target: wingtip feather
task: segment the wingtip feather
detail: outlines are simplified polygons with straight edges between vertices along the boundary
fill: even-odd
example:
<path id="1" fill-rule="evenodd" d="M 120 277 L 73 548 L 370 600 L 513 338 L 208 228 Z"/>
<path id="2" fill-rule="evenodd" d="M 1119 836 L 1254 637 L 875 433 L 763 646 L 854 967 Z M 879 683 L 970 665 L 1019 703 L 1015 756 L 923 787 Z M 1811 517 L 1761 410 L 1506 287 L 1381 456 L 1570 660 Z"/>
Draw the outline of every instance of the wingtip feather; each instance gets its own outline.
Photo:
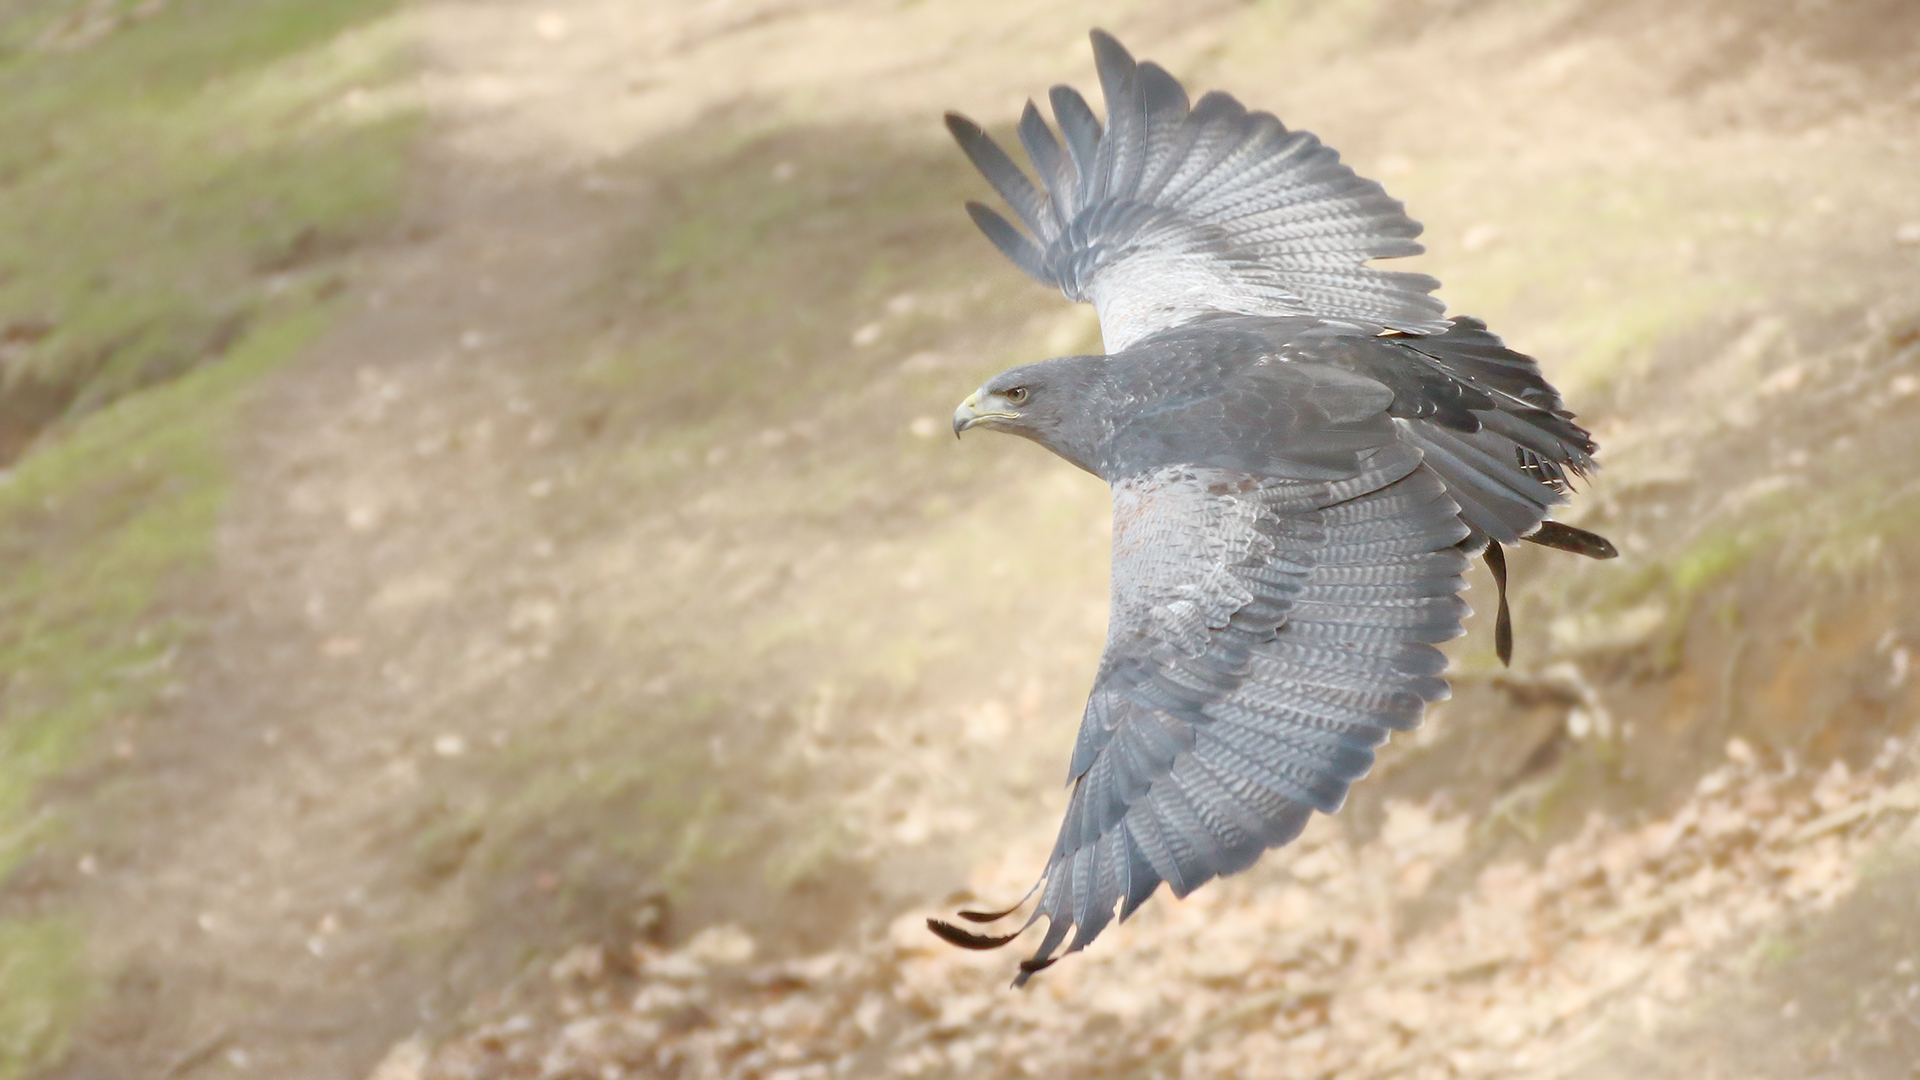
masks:
<path id="1" fill-rule="evenodd" d="M 969 140 L 982 136 L 985 131 L 980 125 L 961 113 L 949 110 L 943 114 L 944 122 L 949 131 L 964 147 Z"/>
<path id="2" fill-rule="evenodd" d="M 927 918 L 928 929 L 944 941 L 961 948 L 981 951 L 999 948 L 1009 943 L 1019 936 L 1019 932 L 1001 936 L 978 934 L 938 919 Z"/>
<path id="3" fill-rule="evenodd" d="M 1109 32 L 1097 27 L 1088 31 L 1096 60 L 1096 67 L 1104 77 L 1109 70 L 1120 75 L 1130 73 L 1136 65 L 1133 55 Z"/>

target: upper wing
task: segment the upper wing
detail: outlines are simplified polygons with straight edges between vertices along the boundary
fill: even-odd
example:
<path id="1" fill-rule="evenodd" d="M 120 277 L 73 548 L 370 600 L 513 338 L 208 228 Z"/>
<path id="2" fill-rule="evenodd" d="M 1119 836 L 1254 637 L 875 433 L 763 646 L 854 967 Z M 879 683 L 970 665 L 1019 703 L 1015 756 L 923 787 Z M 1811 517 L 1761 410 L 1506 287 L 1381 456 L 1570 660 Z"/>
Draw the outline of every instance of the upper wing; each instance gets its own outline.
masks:
<path id="1" fill-rule="evenodd" d="M 1246 868 L 1266 849 L 1294 839 L 1314 809 L 1332 813 L 1390 732 L 1415 727 L 1427 702 L 1445 697 L 1444 659 L 1431 645 L 1461 632 L 1465 526 L 1444 487 L 1412 447 L 1396 440 L 1367 457 L 1358 475 L 1332 482 L 1261 478 L 1219 469 L 1173 466 L 1115 485 L 1113 600 L 1109 639 L 1073 757 L 1074 792 L 1049 865 L 1035 918 L 1047 916 L 1049 930 L 1019 979 L 1048 964 L 1072 930 L 1068 953 L 1089 943 L 1119 910 L 1123 919 L 1165 881 L 1182 896 L 1213 877 Z"/>
<path id="2" fill-rule="evenodd" d="M 1537 528 L 1555 505 L 1565 502 L 1571 476 L 1584 476 L 1595 467 L 1593 439 L 1571 414 L 1532 358 L 1508 348 L 1477 319 L 1455 318 L 1441 334 L 1360 336 L 1319 331 L 1301 335 L 1282 349 L 1283 355 L 1334 364 L 1382 384 L 1394 395 L 1390 411 L 1405 438 L 1423 451 L 1425 464 L 1439 474 L 1477 537 L 1511 545 Z"/>
<path id="3" fill-rule="evenodd" d="M 1207 93 L 1193 108 L 1179 83 L 1155 63 L 1138 64 L 1113 37 L 1097 29 L 1091 35 L 1109 116 L 1104 130 L 1082 97 L 1070 87 L 1054 87 L 1050 100 L 1067 145 L 1063 148 L 1031 102 L 1022 116 L 1018 134 L 1042 182 L 1038 188 L 975 123 L 954 113 L 946 118 L 955 138 L 1029 231 L 1024 235 L 998 213 L 976 202 L 967 204 L 973 219 L 997 247 L 1031 276 L 1097 308 L 1108 353 L 1117 352 L 1144 335 L 1213 312 L 1271 315 L 1304 314 L 1417 333 L 1440 332 L 1444 304 L 1428 295 L 1439 283 L 1426 275 L 1369 268 L 1367 260 L 1418 254 L 1420 226 L 1376 182 L 1358 177 L 1309 132 L 1290 131 L 1270 113 L 1251 112 L 1224 92 Z"/>

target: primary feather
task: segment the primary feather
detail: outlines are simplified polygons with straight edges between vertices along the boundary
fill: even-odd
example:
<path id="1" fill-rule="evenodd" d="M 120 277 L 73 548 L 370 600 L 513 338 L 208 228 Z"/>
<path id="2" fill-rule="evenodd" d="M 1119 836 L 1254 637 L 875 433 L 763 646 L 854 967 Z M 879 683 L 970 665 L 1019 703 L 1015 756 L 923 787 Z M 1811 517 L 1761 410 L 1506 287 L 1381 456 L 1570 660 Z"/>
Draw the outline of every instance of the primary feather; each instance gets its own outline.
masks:
<path id="1" fill-rule="evenodd" d="M 1020 138 L 1042 179 L 1038 188 L 976 123 L 955 113 L 946 118 L 954 137 L 1027 229 L 1024 234 L 996 211 L 974 202 L 967 209 L 997 247 L 1032 277 L 1061 289 L 1071 299 L 1095 303 L 1108 349 L 1115 352 L 1148 334 L 1219 311 L 1258 315 L 1312 314 L 1411 332 L 1441 331 L 1444 306 L 1428 294 L 1439 285 L 1431 276 L 1369 268 L 1368 260 L 1418 254 L 1420 226 L 1376 182 L 1358 177 L 1310 133 L 1289 130 L 1270 113 L 1251 112 L 1229 95 L 1211 92 L 1190 108 L 1184 90 L 1162 67 L 1137 63 L 1113 37 L 1097 30 L 1091 35 L 1109 117 L 1104 131 L 1078 92 L 1059 86 L 1050 98 L 1069 151 L 1064 155 L 1038 111 L 1030 105 L 1019 126 Z"/>

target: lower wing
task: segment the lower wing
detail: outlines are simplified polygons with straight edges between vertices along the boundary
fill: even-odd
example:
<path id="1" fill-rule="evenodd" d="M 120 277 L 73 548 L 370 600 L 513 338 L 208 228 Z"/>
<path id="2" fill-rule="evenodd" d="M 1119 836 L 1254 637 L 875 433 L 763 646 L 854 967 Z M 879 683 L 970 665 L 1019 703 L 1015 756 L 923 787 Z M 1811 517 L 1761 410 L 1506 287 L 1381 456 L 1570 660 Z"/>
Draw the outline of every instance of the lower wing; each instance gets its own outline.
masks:
<path id="1" fill-rule="evenodd" d="M 1015 983 L 1092 941 L 1117 914 L 1124 919 L 1164 881 L 1182 896 L 1219 875 L 1245 869 L 1264 851 L 1296 838 L 1313 811 L 1334 812 L 1391 731 L 1416 727 L 1428 702 L 1445 698 L 1444 659 L 1433 644 L 1460 633 L 1466 528 L 1441 479 L 1403 442 L 1377 450 L 1358 477 L 1336 482 L 1233 483 L 1203 472 L 1164 476 L 1138 519 L 1116 527 L 1114 624 L 1076 751 L 1076 784 L 1032 922 L 1045 916 L 1048 931 Z M 1124 552 L 1125 537 L 1149 525 L 1196 538 L 1186 549 L 1162 543 Z M 984 949 L 1011 941 L 934 922 L 936 933 L 957 944 Z M 1209 558 L 1181 558 L 1182 550 L 1214 552 Z M 1241 526 L 1252 517 L 1256 540 Z"/>

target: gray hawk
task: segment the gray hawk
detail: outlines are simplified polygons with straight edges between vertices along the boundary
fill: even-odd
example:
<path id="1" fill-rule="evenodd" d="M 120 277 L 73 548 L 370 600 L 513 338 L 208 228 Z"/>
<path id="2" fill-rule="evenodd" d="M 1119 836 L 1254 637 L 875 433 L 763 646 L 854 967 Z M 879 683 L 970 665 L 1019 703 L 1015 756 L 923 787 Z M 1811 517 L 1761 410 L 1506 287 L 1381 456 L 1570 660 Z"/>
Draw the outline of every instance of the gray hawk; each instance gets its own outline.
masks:
<path id="1" fill-rule="evenodd" d="M 1415 728 L 1427 704 L 1448 695 L 1438 643 L 1461 634 L 1468 558 L 1484 555 L 1501 590 L 1495 645 L 1504 662 L 1512 649 L 1502 546 L 1525 540 L 1601 558 L 1615 554 L 1605 539 L 1547 518 L 1594 462 L 1595 445 L 1531 358 L 1508 349 L 1476 319 L 1444 319 L 1431 276 L 1372 268 L 1368 260 L 1417 254 L 1419 226 L 1377 183 L 1359 177 L 1315 137 L 1215 91 L 1192 104 L 1177 81 L 1097 29 L 1091 37 L 1107 110 L 1104 127 L 1077 91 L 1057 86 L 1050 95 L 1059 138 L 1030 102 L 1017 127 L 1038 185 L 971 120 L 949 113 L 948 128 L 1025 228 L 978 202 L 967 208 L 986 236 L 1027 274 L 1097 308 L 1107 355 L 1058 357 L 1006 371 L 985 383 L 954 412 L 955 433 L 978 427 L 1025 436 L 1112 485 L 1113 519 L 1110 629 L 1071 760 L 1071 800 L 1025 928 L 1045 917 L 1046 932 L 1015 985 L 1128 916 L 1164 882 L 1180 897 L 1299 835 L 1313 812 L 1334 813 L 1390 733 Z M 998 947 L 1020 933 L 992 936 L 929 919 L 941 938 L 971 948 Z M 1008 912 L 961 912 L 981 924 L 1013 914 Z"/>

